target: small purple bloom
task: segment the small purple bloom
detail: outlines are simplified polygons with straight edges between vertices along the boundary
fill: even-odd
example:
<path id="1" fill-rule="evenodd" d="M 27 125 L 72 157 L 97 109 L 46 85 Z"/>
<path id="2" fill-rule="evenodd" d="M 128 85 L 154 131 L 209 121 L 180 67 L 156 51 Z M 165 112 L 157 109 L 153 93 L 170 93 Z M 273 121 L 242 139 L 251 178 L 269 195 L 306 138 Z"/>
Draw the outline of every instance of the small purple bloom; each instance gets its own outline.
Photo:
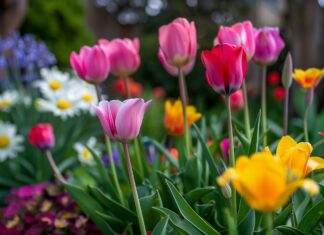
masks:
<path id="1" fill-rule="evenodd" d="M 119 166 L 120 164 L 120 157 L 118 149 L 113 149 L 112 152 L 113 162 L 114 160 L 115 165 Z M 110 160 L 108 154 L 105 154 L 102 158 L 102 160 L 105 166 L 109 165 L 110 164 Z"/>

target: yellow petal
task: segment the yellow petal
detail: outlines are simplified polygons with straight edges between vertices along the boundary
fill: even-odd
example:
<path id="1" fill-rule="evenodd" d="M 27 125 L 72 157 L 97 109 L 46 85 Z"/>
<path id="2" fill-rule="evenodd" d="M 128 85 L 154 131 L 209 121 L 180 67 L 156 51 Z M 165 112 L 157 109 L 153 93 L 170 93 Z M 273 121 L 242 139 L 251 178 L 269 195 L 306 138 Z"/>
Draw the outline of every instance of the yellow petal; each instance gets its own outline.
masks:
<path id="1" fill-rule="evenodd" d="M 281 158 L 283 155 L 288 149 L 297 145 L 296 141 L 289 136 L 285 136 L 283 137 L 282 137 L 278 144 L 276 152 L 277 157 Z"/>
<path id="2" fill-rule="evenodd" d="M 305 171 L 306 167 L 309 157 L 309 153 L 302 148 L 294 147 L 292 148 L 291 148 L 282 155 L 280 159 L 283 164 L 289 168 L 295 170 L 298 175 L 299 176 L 303 176 Z"/>
<path id="3" fill-rule="evenodd" d="M 305 175 L 309 174 L 310 172 L 315 170 L 324 168 L 324 159 L 320 157 L 313 157 L 309 158 L 309 159 L 307 163 Z"/>

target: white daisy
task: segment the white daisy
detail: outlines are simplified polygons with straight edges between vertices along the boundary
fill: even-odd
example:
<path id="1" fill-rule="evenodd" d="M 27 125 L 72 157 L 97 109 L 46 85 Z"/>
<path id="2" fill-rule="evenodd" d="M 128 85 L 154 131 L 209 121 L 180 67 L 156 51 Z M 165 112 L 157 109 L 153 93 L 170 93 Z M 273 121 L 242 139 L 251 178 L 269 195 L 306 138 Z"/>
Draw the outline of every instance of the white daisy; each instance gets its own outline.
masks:
<path id="1" fill-rule="evenodd" d="M 0 95 L 0 111 L 8 111 L 11 107 L 17 103 L 18 99 L 18 95 L 17 91 L 13 91 L 9 90 L 7 91 L 6 91 Z"/>
<path id="2" fill-rule="evenodd" d="M 17 130 L 15 125 L 8 123 L 0 121 L 0 162 L 4 161 L 9 158 L 13 158 L 17 156 L 18 152 L 22 151 L 23 149 L 22 143 L 23 141 L 23 137 L 19 135 L 15 134 Z"/>
<path id="3" fill-rule="evenodd" d="M 95 104 L 95 106 L 98 102 L 98 101 L 95 88 L 93 85 L 88 84 L 84 82 L 79 82 L 81 83 L 77 84 L 72 88 L 71 89 L 71 93 L 73 94 L 77 94 L 79 97 L 80 102 L 79 105 L 80 109 L 91 113 L 94 114 L 94 112 L 92 108 L 91 109 L 91 104 Z"/>
<path id="4" fill-rule="evenodd" d="M 69 117 L 72 117 L 79 114 L 80 107 L 79 106 L 80 101 L 79 101 L 78 97 L 74 96 L 68 91 L 67 91 L 63 93 L 60 93 L 60 95 L 56 95 L 49 97 L 46 99 L 37 99 L 35 102 L 35 106 L 38 111 L 45 112 L 50 112 L 54 114 L 54 116 L 58 116 L 62 118 L 64 120 Z"/>
<path id="5" fill-rule="evenodd" d="M 93 150 L 99 157 L 100 153 L 95 147 L 97 142 L 95 138 L 94 137 L 90 137 L 88 141 L 87 140 L 86 145 L 80 143 L 76 143 L 74 146 L 74 148 L 76 151 L 77 152 L 79 161 L 86 164 L 93 165 L 94 163 L 94 156 L 92 156 L 91 152 L 88 150 L 86 146 L 87 146 Z"/>
<path id="6" fill-rule="evenodd" d="M 69 74 L 60 71 L 55 67 L 51 69 L 42 68 L 40 72 L 41 74 L 42 80 L 35 82 L 35 86 L 40 88 L 40 90 L 45 97 L 53 96 L 54 95 L 63 92 L 63 91 L 71 86 L 71 81 L 69 78 Z"/>

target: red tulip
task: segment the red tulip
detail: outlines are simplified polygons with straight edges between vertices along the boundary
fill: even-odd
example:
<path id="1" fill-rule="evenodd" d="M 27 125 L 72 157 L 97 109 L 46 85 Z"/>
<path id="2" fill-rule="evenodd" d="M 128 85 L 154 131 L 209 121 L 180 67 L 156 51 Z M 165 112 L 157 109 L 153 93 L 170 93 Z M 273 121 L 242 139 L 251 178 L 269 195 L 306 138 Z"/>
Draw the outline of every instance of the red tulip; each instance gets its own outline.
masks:
<path id="1" fill-rule="evenodd" d="M 51 125 L 52 124 L 45 123 L 43 124 L 38 124 L 31 128 L 28 135 L 28 140 L 31 144 L 36 146 L 39 150 L 45 150 L 53 148 L 53 147 L 55 143 L 55 138 L 53 133 L 53 129 Z"/>
<path id="2" fill-rule="evenodd" d="M 239 90 L 235 92 L 230 95 L 230 99 L 231 109 L 237 111 L 239 111 L 243 109 L 244 107 L 244 101 L 243 94 L 242 90 Z"/>
<path id="3" fill-rule="evenodd" d="M 172 67 L 166 68 L 172 75 L 171 68 L 173 67 L 176 69 L 184 66 L 191 63 L 193 64 L 195 60 L 197 49 L 197 43 L 196 30 L 194 22 L 189 23 L 185 18 L 177 18 L 169 24 L 164 26 L 160 27 L 159 32 L 159 54 L 160 59 L 165 67 L 167 67 L 165 61 Z M 191 69 L 186 68 L 190 71 Z"/>
<path id="4" fill-rule="evenodd" d="M 277 101 L 281 102 L 284 101 L 285 95 L 285 90 L 284 88 L 279 86 L 280 87 L 276 87 L 273 91 L 273 98 Z"/>
<path id="5" fill-rule="evenodd" d="M 236 46 L 228 44 L 218 44 L 210 51 L 203 51 L 201 55 L 201 59 L 204 66 L 206 70 L 206 77 L 209 84 L 215 91 L 222 94 L 229 95 L 238 90 L 241 86 L 245 77 L 247 70 L 247 60 L 245 52 L 241 46 Z"/>
<path id="6" fill-rule="evenodd" d="M 227 43 L 235 45 L 240 45 L 244 48 L 247 58 L 248 62 L 253 56 L 255 51 L 255 42 L 253 28 L 252 23 L 249 21 L 243 21 L 245 22 L 234 24 L 233 26 L 229 27 L 225 27 L 221 26 L 219 30 L 218 34 L 214 41 L 214 45 L 219 44 Z"/>

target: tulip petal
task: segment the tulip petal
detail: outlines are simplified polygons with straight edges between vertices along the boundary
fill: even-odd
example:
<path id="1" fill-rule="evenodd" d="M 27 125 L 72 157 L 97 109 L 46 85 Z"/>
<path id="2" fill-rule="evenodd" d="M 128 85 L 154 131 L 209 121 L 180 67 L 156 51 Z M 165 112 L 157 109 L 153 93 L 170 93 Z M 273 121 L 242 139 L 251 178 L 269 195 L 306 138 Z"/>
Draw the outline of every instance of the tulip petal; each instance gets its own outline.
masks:
<path id="1" fill-rule="evenodd" d="M 280 139 L 280 140 L 277 147 L 276 154 L 277 157 L 281 158 L 287 150 L 297 145 L 297 142 L 289 136 L 285 136 Z"/>

